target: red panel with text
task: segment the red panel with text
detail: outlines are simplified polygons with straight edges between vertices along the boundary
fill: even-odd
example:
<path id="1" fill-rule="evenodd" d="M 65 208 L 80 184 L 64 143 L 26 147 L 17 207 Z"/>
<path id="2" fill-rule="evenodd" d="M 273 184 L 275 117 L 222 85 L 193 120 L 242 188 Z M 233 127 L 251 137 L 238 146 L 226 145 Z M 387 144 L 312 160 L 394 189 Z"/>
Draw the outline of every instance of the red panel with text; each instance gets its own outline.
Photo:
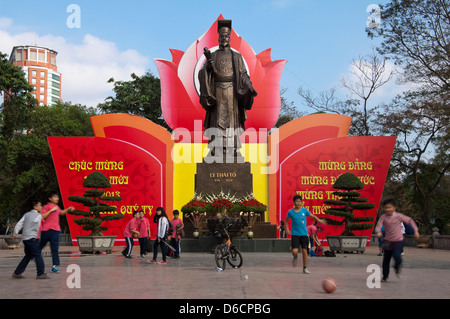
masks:
<path id="1" fill-rule="evenodd" d="M 50 147 L 60 187 L 61 195 L 65 207 L 73 206 L 77 209 L 86 210 L 84 206 L 69 201 L 68 196 L 82 196 L 85 190 L 82 185 L 85 177 L 94 171 L 99 171 L 106 175 L 110 180 L 112 187 L 106 190 L 106 195 L 121 196 L 122 201 L 110 203 L 117 206 L 117 213 L 124 214 L 124 218 L 118 220 L 106 222 L 102 224 L 108 228 L 104 235 L 117 235 L 116 245 L 123 245 L 123 231 L 127 223 L 132 217 L 132 210 L 144 210 L 146 217 L 150 219 L 150 215 L 159 206 L 164 206 L 163 173 L 163 166 L 156 156 L 145 149 L 129 143 L 115 139 L 96 137 L 48 137 Z M 76 236 L 89 234 L 73 222 L 74 216 L 66 215 L 74 245 L 76 245 Z M 151 222 L 153 235 L 156 232 Z"/>

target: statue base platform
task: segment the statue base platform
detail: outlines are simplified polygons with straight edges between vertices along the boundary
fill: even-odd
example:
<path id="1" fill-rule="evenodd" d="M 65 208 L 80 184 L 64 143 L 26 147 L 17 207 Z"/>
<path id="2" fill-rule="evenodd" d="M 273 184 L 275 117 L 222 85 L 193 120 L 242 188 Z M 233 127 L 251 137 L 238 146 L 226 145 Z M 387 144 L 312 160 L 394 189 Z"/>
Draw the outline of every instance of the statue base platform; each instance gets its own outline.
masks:
<path id="1" fill-rule="evenodd" d="M 264 238 L 256 238 L 252 239 L 242 238 L 233 238 L 232 241 L 235 246 L 242 252 L 290 252 L 291 239 Z M 213 237 L 205 237 L 196 239 L 182 238 L 180 243 L 182 252 L 213 252 L 218 243 L 218 239 Z"/>
<path id="2" fill-rule="evenodd" d="M 238 196 L 244 196 L 253 192 L 253 180 L 251 170 L 251 164 L 247 162 L 239 161 L 239 158 L 231 158 L 226 161 L 220 162 L 208 161 L 212 158 L 205 157 L 202 163 L 197 163 L 197 172 L 195 176 L 195 190 L 197 193 L 210 194 L 217 194 L 221 192 L 227 193 Z"/>

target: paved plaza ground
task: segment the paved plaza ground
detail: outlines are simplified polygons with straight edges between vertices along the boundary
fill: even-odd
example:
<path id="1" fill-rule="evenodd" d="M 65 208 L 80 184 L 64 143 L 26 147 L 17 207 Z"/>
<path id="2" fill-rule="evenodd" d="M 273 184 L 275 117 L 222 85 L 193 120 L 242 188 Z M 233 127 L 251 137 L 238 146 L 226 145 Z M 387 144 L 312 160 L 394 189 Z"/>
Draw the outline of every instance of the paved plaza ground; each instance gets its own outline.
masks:
<path id="1" fill-rule="evenodd" d="M 36 267 L 32 260 L 24 274 L 25 279 L 12 279 L 11 275 L 23 255 L 23 249 L 0 250 L 0 299 L 143 299 L 232 299 L 236 300 L 299 299 L 379 299 L 383 298 L 406 299 L 448 299 L 450 295 L 450 250 L 423 249 L 414 247 L 405 247 L 405 254 L 403 258 L 403 271 L 400 280 L 392 271 L 388 282 L 381 284 L 381 288 L 369 288 L 367 282 L 376 283 L 375 274 L 369 265 L 381 265 L 382 257 L 377 256 L 378 247 L 368 247 L 364 254 L 338 254 L 334 257 L 310 257 L 308 263 L 311 274 L 303 274 L 301 267 L 293 268 L 291 262 L 292 258 L 290 252 L 280 253 L 244 253 L 244 265 L 239 269 L 227 268 L 223 271 L 217 271 L 213 255 L 209 253 L 183 253 L 180 259 L 168 259 L 168 265 L 150 264 L 147 259 L 138 258 L 138 247 L 134 248 L 134 259 L 125 259 L 120 252 L 122 247 L 115 247 L 111 254 L 80 254 L 77 247 L 63 246 L 60 248 L 61 264 L 61 273 L 53 274 L 50 269 L 51 259 L 48 246 L 44 251 L 46 270 L 51 278 L 47 280 L 36 280 Z M 322 290 L 321 283 L 324 278 L 334 278 L 338 287 L 334 293 L 328 295 Z M 76 272 L 80 275 L 77 282 L 73 276 Z M 75 282 L 79 283 L 79 287 L 70 288 Z"/>

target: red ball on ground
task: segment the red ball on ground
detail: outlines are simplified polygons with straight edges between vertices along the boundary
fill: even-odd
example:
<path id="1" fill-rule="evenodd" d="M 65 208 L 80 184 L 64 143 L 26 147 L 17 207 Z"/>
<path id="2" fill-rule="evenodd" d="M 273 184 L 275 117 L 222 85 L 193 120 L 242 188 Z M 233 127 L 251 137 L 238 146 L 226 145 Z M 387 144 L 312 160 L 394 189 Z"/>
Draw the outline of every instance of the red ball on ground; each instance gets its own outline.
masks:
<path id="1" fill-rule="evenodd" d="M 337 288 L 336 282 L 333 279 L 329 278 L 324 280 L 323 279 L 322 286 L 323 290 L 327 293 L 333 293 Z"/>

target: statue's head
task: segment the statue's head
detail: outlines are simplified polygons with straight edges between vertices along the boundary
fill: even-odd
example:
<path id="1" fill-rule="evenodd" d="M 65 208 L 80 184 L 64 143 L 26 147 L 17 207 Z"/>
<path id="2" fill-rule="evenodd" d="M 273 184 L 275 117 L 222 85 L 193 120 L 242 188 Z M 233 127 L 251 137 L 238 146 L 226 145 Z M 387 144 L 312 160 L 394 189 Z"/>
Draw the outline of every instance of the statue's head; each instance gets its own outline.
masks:
<path id="1" fill-rule="evenodd" d="M 231 26 L 231 20 L 218 20 L 218 26 L 219 42 L 219 46 L 222 48 L 230 47 Z"/>

